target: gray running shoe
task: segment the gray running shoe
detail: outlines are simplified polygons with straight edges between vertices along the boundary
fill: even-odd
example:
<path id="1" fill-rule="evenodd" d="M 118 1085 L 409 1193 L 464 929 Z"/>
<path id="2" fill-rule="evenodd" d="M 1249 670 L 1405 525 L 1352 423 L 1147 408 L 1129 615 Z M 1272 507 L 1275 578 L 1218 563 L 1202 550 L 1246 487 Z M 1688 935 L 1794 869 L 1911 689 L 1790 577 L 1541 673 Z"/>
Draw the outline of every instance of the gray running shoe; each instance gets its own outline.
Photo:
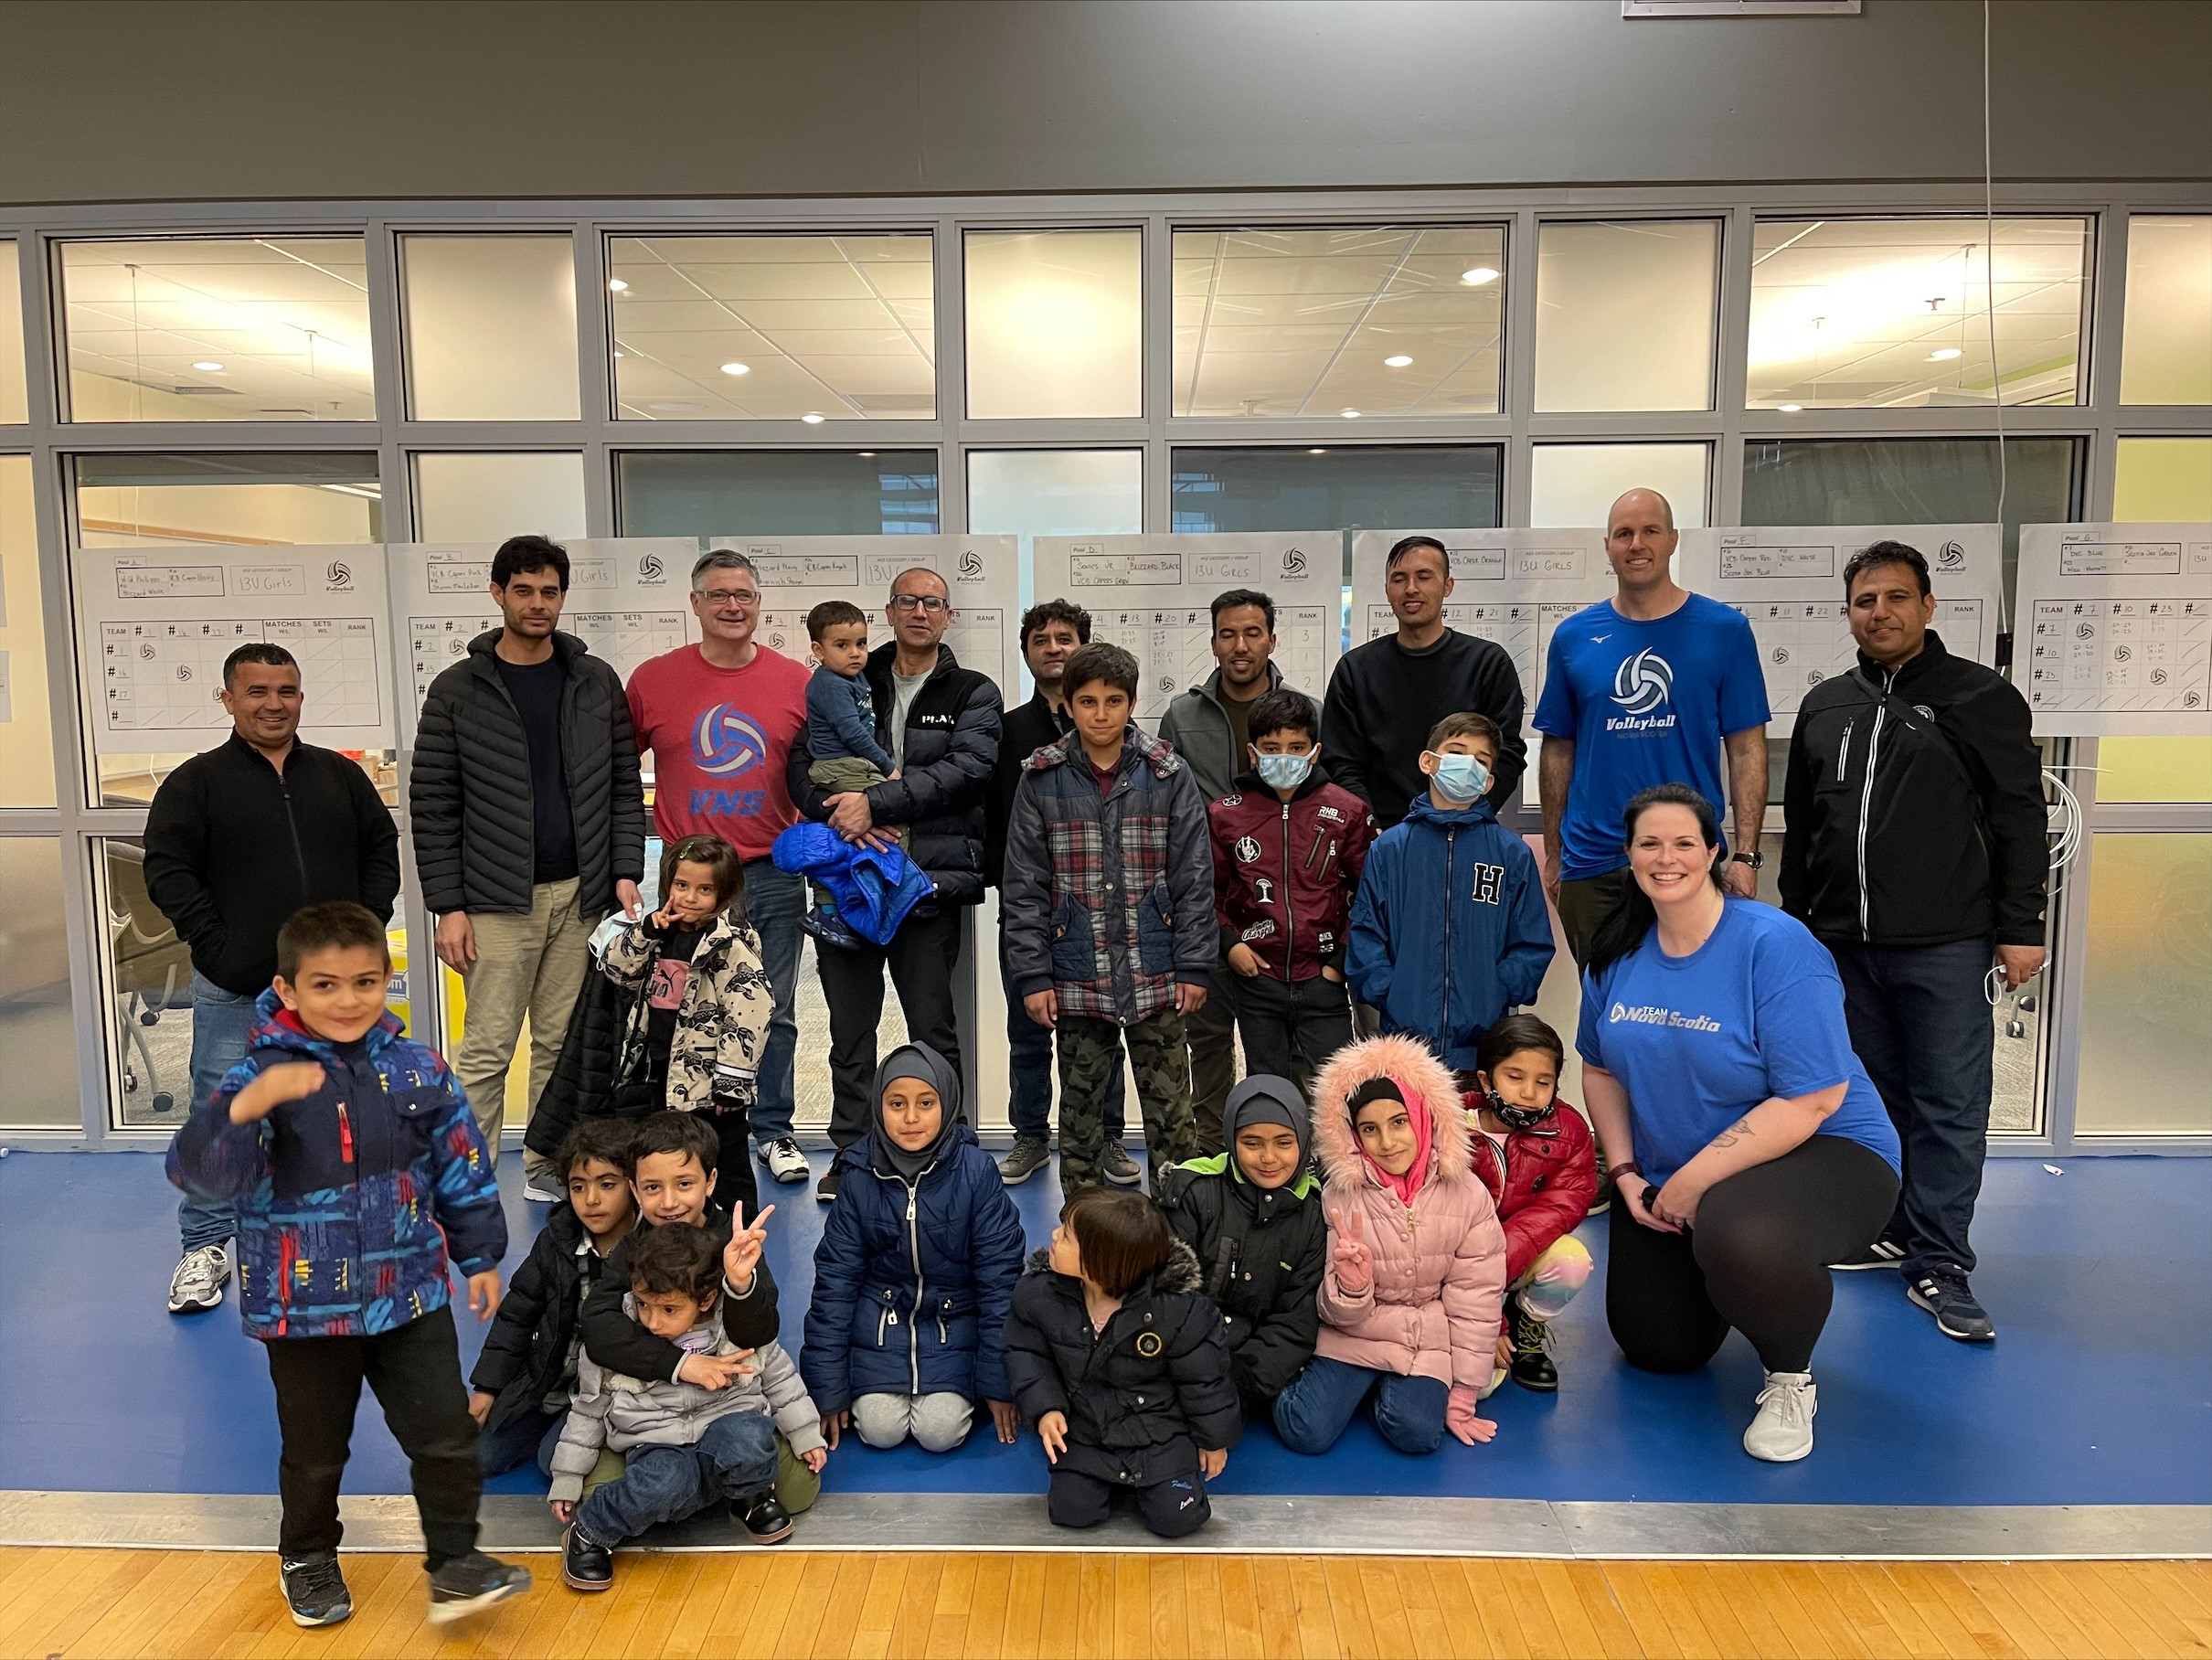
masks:
<path id="1" fill-rule="evenodd" d="M 1007 1155 L 998 1164 L 1003 1185 L 1013 1186 L 1024 1184 L 1050 1163 L 1049 1143 L 1043 1137 L 1022 1134 L 1016 1136 Z"/>

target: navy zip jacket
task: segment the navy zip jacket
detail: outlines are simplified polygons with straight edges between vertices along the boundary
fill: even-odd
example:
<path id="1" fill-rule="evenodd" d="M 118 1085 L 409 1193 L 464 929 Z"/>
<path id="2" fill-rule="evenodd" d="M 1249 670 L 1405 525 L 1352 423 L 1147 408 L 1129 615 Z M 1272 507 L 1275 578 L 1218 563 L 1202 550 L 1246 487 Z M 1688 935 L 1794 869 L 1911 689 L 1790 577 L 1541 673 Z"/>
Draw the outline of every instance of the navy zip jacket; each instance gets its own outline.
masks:
<path id="1" fill-rule="evenodd" d="M 1486 800 L 1457 812 L 1440 811 L 1425 794 L 1413 802 L 1402 822 L 1379 836 L 1370 848 L 1353 911 L 1345 973 L 1354 997 L 1381 1011 L 1383 1032 L 1420 1036 L 1452 1070 L 1471 1070 L 1483 1033 L 1510 1008 L 1533 1003 L 1554 953 L 1553 935 L 1537 867 L 1523 838 L 1501 826 Z"/>

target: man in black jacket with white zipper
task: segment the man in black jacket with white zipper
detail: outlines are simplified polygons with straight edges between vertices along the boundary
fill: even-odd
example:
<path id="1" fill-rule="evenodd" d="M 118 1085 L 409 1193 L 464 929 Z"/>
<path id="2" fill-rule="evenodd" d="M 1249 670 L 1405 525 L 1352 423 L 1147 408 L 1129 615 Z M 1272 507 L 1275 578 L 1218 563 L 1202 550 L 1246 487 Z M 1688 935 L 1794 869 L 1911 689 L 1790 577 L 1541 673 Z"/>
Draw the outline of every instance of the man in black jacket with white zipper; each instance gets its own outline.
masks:
<path id="1" fill-rule="evenodd" d="M 509 1066 L 526 1012 L 532 1027 L 529 1098 L 534 1105 L 551 1073 L 587 972 L 590 931 L 615 908 L 637 914 L 645 841 L 644 806 L 630 708 L 618 674 L 573 634 L 557 632 L 570 572 L 566 549 L 540 536 L 517 536 L 502 544 L 492 563 L 490 591 L 504 624 L 473 639 L 466 657 L 432 681 L 419 722 L 409 777 L 409 801 L 418 873 L 427 907 L 437 916 L 437 957 L 466 980 L 464 1033 L 453 1067 L 495 1161 Z M 525 1153 L 527 1197 L 555 1204 L 566 1198 L 537 1153 Z"/>
<path id="2" fill-rule="evenodd" d="M 1998 672 L 1951 654 L 1929 625 L 1936 608 L 1926 561 L 1913 548 L 1885 540 L 1856 553 L 1845 570 L 1849 624 L 1860 649 L 1856 669 L 1816 686 L 1802 702 L 1792 739 L 1785 791 L 1786 835 L 1779 879 L 1783 906 L 1830 947 L 1841 974 L 1853 1046 L 1880 1092 L 1903 1142 L 1904 1172 L 1897 1212 L 1883 1237 L 1841 1268 L 1898 1267 L 1915 1304 L 1932 1314 L 1943 1334 L 1964 1342 L 1994 1338 L 1994 1324 L 1969 1287 L 1975 1259 L 1967 1239 L 1982 1177 L 1993 1081 L 1991 985 L 2018 986 L 2042 970 L 2048 844 L 2040 762 L 2025 699 Z"/>

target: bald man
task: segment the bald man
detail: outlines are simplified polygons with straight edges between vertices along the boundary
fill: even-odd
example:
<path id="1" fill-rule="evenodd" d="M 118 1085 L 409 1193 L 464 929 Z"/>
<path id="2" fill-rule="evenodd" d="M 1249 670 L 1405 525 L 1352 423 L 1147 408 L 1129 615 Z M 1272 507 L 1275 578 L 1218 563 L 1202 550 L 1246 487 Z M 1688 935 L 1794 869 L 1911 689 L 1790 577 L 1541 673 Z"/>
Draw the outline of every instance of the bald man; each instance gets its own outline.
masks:
<path id="1" fill-rule="evenodd" d="M 1617 583 L 1615 597 L 1576 612 L 1558 628 L 1549 643 L 1545 680 L 1534 723 L 1542 737 L 1538 775 L 1545 844 L 1544 874 L 1577 965 L 1585 963 L 1596 928 L 1619 898 L 1626 868 L 1622 814 L 1628 802 L 1643 789 L 1664 782 L 1686 783 L 1721 808 L 1723 753 L 1735 834 L 1725 878 L 1731 891 L 1748 898 L 1756 893 L 1760 832 L 1767 795 L 1766 726 L 1771 715 L 1758 651 L 1748 620 L 1730 607 L 1685 590 L 1674 581 L 1670 564 L 1678 538 L 1670 504 L 1656 491 L 1634 488 L 1615 501 L 1609 516 L 1606 552 Z"/>

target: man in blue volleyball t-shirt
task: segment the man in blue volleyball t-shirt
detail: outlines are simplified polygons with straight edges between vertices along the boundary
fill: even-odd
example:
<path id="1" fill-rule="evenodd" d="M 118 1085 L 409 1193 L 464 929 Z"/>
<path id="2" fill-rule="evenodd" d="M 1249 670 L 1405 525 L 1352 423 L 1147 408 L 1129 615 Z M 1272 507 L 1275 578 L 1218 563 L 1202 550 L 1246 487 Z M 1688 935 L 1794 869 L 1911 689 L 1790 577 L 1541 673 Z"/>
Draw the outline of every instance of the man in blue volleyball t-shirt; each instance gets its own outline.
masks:
<path id="1" fill-rule="evenodd" d="M 1545 678 L 1534 724 L 1543 737 L 1538 775 L 1545 842 L 1544 873 L 1575 961 L 1580 965 L 1597 926 L 1618 898 L 1626 866 L 1621 812 L 1636 793 L 1660 782 L 1686 782 L 1715 803 L 1724 800 L 1720 762 L 1725 750 L 1736 846 L 1727 873 L 1731 892 L 1756 895 L 1760 830 L 1767 796 L 1766 726 L 1771 711 L 1757 649 L 1748 620 L 1731 608 L 1677 586 L 1670 571 L 1678 536 L 1668 502 L 1655 491 L 1635 488 L 1615 501 L 1609 516 L 1607 551 L 1618 584 L 1615 599 L 1580 610 L 1559 625 L 1549 641 Z"/>

